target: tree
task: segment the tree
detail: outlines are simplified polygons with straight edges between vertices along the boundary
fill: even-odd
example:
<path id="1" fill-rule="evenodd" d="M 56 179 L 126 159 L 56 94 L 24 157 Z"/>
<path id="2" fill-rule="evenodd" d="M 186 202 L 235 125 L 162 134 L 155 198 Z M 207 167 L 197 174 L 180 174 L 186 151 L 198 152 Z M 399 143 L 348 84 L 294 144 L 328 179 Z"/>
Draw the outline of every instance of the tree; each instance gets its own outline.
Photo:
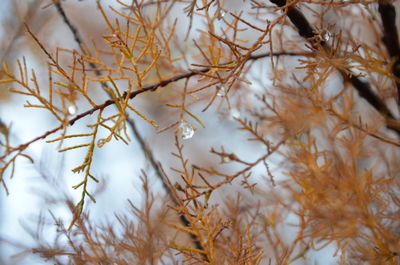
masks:
<path id="1" fill-rule="evenodd" d="M 260 0 L 223 2 L 218 0 L 123 1 L 98 2 L 93 6 L 86 2 L 74 3 L 70 0 L 49 2 L 33 1 L 17 34 L 26 33 L 47 60 L 47 66 L 36 66 L 25 57 L 14 62 L 9 56 L 4 56 L 1 83 L 13 93 L 26 99 L 25 107 L 49 111 L 53 126 L 28 142 L 18 142 L 15 136 L 23 133 L 12 129 L 4 116 L 0 125 L 2 134 L 0 164 L 1 181 L 4 192 L 13 192 L 7 183 L 22 162 L 38 163 L 29 152 L 35 142 L 44 142 L 60 152 L 80 157 L 80 163 L 69 169 L 80 178 L 71 188 L 54 181 L 42 168 L 38 167 L 45 183 L 58 193 L 42 195 L 49 205 L 64 204 L 70 211 L 68 223 L 52 211 L 37 220 L 38 230 L 27 229 L 35 240 L 33 252 L 57 264 L 310 264 L 320 250 L 330 247 L 338 264 L 399 264 L 399 169 L 398 165 L 400 125 L 398 119 L 400 64 L 396 11 L 393 1 L 378 0 L 364 1 L 312 1 Z M 143 202 L 141 206 L 131 202 L 129 210 L 107 216 L 107 222 L 100 222 L 91 213 L 99 187 L 106 188 L 113 180 L 113 175 L 102 178 L 96 171 L 96 156 L 109 146 L 122 142 L 128 145 L 136 140 L 148 163 L 141 174 Z M 30 18 L 54 10 L 73 37 L 75 47 L 53 47 L 47 44 Z M 83 13 L 94 12 L 92 23 L 86 24 L 70 18 L 74 8 L 86 5 Z M 68 194 L 72 191 L 80 192 L 79 199 Z M 47 235 L 48 228 L 55 230 L 54 238 Z M 157 179 L 161 185 L 159 189 L 154 188 Z M 35 9 L 39 2 L 44 9 Z"/>

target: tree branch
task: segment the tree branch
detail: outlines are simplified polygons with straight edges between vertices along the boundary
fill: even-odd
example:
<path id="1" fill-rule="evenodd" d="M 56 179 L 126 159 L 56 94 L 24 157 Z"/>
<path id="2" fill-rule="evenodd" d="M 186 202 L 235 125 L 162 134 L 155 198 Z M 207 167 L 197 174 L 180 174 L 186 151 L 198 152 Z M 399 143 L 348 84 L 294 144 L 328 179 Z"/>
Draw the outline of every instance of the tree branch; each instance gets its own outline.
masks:
<path id="1" fill-rule="evenodd" d="M 211 70 L 211 67 L 207 67 L 199 70 L 183 73 L 161 81 L 157 83 L 152 85 L 144 86 L 143 89 L 132 92 L 131 91 L 129 95 L 129 99 L 132 99 L 141 94 L 147 92 L 153 92 L 160 88 L 168 85 L 175 82 L 205 73 Z M 111 105 L 113 105 L 117 102 L 113 99 L 109 99 L 101 104 L 94 107 L 76 116 L 70 120 L 66 122 L 66 125 L 72 125 L 79 120 L 87 116 L 92 114 L 97 111 L 102 110 Z M 63 125 L 61 125 L 39 136 L 24 144 L 22 144 L 17 147 L 10 149 L 13 151 L 19 150 L 22 151 L 26 149 L 29 145 L 39 140 L 45 139 L 50 135 L 55 133 L 63 128 Z M 270 53 L 265 53 L 257 55 L 251 56 L 248 59 L 248 61 L 253 61 L 267 57 L 272 56 L 283 56 L 287 55 L 292 56 L 305 56 L 305 53 L 290 53 L 283 52 L 270 55 Z M 121 97 L 116 100 L 124 99 L 127 97 L 128 91 L 125 91 Z M 44 49 L 43 45 L 38 42 L 38 39 L 30 32 L 33 37 L 38 43 L 42 49 Z M 228 61 L 227 63 L 221 64 L 218 66 L 222 66 L 233 63 Z M 10 154 L 6 154 L 2 156 L 1 155 L 0 159 L 3 159 Z M 51 55 L 45 50 L 43 51 L 49 56 Z"/>
<path id="2" fill-rule="evenodd" d="M 382 40 L 385 45 L 388 52 L 391 58 L 395 61 L 392 67 L 392 72 L 397 79 L 395 81 L 397 89 L 397 102 L 400 106 L 400 82 L 397 80 L 400 80 L 400 48 L 398 36 L 398 31 L 396 25 L 396 12 L 395 8 L 391 2 L 383 0 L 380 0 L 378 10 L 380 14 L 382 20 L 383 26 L 383 35 Z"/>
<path id="3" fill-rule="evenodd" d="M 395 120 L 394 116 L 386 105 L 373 91 L 369 83 L 362 80 L 358 77 L 354 75 L 349 74 L 343 71 L 339 70 L 345 80 L 349 80 L 360 96 L 365 99 L 368 103 L 384 117 L 386 121 L 386 127 L 394 131 L 400 136 L 400 129 L 393 120 Z M 299 34 L 303 37 L 308 40 L 318 37 L 318 34 L 314 30 L 310 24 L 305 16 L 296 7 L 290 6 L 286 6 L 287 2 L 286 0 L 270 0 L 271 2 L 279 7 L 286 9 L 287 15 L 290 20 L 298 30 Z M 329 45 L 324 41 L 322 40 L 318 43 L 323 47 L 329 49 Z"/>
<path id="4" fill-rule="evenodd" d="M 165 181 L 163 177 L 162 170 L 160 166 L 157 162 L 151 150 L 143 138 L 138 129 L 136 125 L 134 120 L 128 117 L 127 121 L 145 156 L 147 160 L 151 166 L 154 170 L 157 176 L 161 181 L 166 192 L 175 205 L 178 206 L 178 203 L 171 192 L 170 188 Z M 80 37 L 77 29 L 73 26 L 65 12 L 60 2 L 56 2 L 55 5 L 60 15 L 72 33 L 76 42 L 80 45 L 82 51 L 83 51 L 82 47 L 84 44 Z M 194 235 L 190 234 L 192 240 L 196 248 L 200 250 L 205 251 L 199 239 Z M 185 216 L 181 214 L 179 217 L 183 225 L 190 228 L 190 224 Z M 98 69 L 96 65 L 92 63 L 88 63 L 93 70 L 95 70 L 95 76 L 100 76 L 103 74 Z M 101 82 L 102 87 L 108 87 L 108 84 L 105 82 Z M 203 254 L 203 258 L 209 263 L 208 257 Z M 109 94 L 110 98 L 113 97 Z M 156 89 L 156 87 L 151 89 Z M 126 96 L 126 93 L 123 94 Z M 107 89 L 104 90 L 107 91 Z"/>

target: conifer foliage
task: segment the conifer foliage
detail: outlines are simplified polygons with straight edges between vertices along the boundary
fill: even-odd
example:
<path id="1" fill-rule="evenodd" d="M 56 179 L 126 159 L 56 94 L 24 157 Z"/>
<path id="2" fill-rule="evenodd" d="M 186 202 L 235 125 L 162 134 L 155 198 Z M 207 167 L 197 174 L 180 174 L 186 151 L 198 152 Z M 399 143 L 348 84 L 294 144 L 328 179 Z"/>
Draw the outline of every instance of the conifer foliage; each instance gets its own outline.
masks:
<path id="1" fill-rule="evenodd" d="M 16 140 L 21 132 L 14 130 L 5 116 L 0 122 L 0 182 L 4 193 L 12 193 L 13 187 L 7 183 L 24 163 L 39 163 L 29 152 L 33 143 L 56 146 L 58 153 L 82 152 L 82 160 L 75 167 L 66 169 L 81 179 L 71 187 L 58 185 L 60 197 L 47 200 L 70 209 L 69 221 L 65 221 L 52 211 L 41 214 L 34 230 L 26 228 L 36 243 L 25 250 L 24 259 L 36 254 L 52 264 L 285 264 L 324 264 L 315 254 L 329 248 L 330 257 L 336 264 L 399 264 L 400 242 L 399 138 L 400 50 L 396 20 L 396 2 L 388 0 L 170 0 L 50 1 L 32 0 L 15 34 L 30 39 L 47 63 L 36 67 L 23 53 L 16 59 L 8 57 L 18 37 L 10 37 L 9 47 L 5 49 L 0 73 L 2 90 L 8 89 L 14 98 L 24 98 L 26 111 L 46 110 L 54 121 L 52 129 L 45 129 L 27 143 Z M 90 209 L 98 196 L 97 190 L 113 181 L 112 175 L 106 180 L 94 173 L 96 154 L 117 143 L 137 143 L 147 162 L 140 176 L 131 176 L 141 179 L 143 204 L 139 205 L 129 201 L 129 210 L 109 215 L 105 224 L 92 217 Z M 63 22 L 59 24 L 73 36 L 74 47 L 50 46 L 39 32 L 36 18 L 49 11 Z M 73 11 L 93 14 L 93 25 L 84 24 L 71 18 Z M 158 138 L 167 143 L 161 148 L 148 140 Z M 81 194 L 77 200 L 66 195 L 71 190 Z M 153 130 L 152 138 L 143 136 L 143 128 Z M 46 229 L 55 229 L 54 239 L 45 233 Z M 154 180 L 160 183 L 161 191 L 153 189 Z M 50 175 L 43 180 L 55 184 Z"/>

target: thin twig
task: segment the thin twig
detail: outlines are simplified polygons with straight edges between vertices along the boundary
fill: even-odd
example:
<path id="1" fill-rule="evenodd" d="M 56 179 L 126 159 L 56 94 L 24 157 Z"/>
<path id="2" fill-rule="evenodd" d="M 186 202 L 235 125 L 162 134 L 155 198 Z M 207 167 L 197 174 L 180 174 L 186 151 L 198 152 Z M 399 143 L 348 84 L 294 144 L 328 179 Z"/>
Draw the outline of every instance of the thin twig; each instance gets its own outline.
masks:
<path id="1" fill-rule="evenodd" d="M 153 92 L 160 88 L 181 80 L 190 78 L 209 71 L 213 68 L 209 67 L 198 70 L 183 73 L 161 81 L 157 83 L 152 85 L 144 86 L 143 89 L 132 92 L 131 91 L 129 95 L 129 99 L 132 99 L 141 94 L 147 92 Z M 94 107 L 76 116 L 70 120 L 66 122 L 66 125 L 72 125 L 79 120 L 87 116 L 92 114 L 97 111 L 105 109 L 107 107 L 116 103 L 116 100 L 110 99 L 101 104 Z M 12 149 L 13 151 L 18 150 L 24 150 L 31 144 L 39 140 L 44 139 L 50 135 L 55 133 L 65 126 L 61 125 L 37 137 L 26 143 Z M 299 56 L 305 56 L 301 53 L 291 53 L 281 52 L 279 53 L 270 55 L 270 53 L 265 53 L 257 55 L 251 56 L 248 59 L 248 61 L 253 61 L 267 57 L 272 56 L 292 55 Z M 44 47 L 28 28 L 27 29 L 28 31 L 45 53 L 52 60 L 54 60 Z M 121 97 L 116 99 L 118 100 L 122 99 L 126 99 L 128 92 L 129 91 L 125 91 Z M 6 154 L 2 156 L 1 155 L 0 159 L 4 159 L 8 154 Z M 226 62 L 228 63 L 220 64 L 221 66 L 233 63 L 231 62 Z"/>
<path id="2" fill-rule="evenodd" d="M 128 117 L 127 121 L 141 148 L 146 158 L 150 165 L 154 170 L 157 176 L 161 181 L 166 192 L 177 207 L 179 205 L 177 199 L 173 195 L 170 188 L 163 177 L 163 174 L 161 166 L 159 163 L 157 163 L 153 153 L 146 142 L 143 138 L 138 129 L 133 119 Z M 59 13 L 63 19 L 65 23 L 71 31 L 73 35 L 75 40 L 80 46 L 82 51 L 83 51 L 82 47 L 84 44 L 79 35 L 78 31 L 72 24 L 68 18 L 60 2 L 56 2 L 55 5 Z M 199 239 L 195 235 L 191 234 L 190 235 L 194 244 L 197 249 L 204 251 L 204 249 Z M 181 214 L 180 213 L 179 217 L 183 225 L 190 228 L 190 223 L 187 219 L 185 215 Z M 95 70 L 95 75 L 99 77 L 103 74 L 99 71 L 96 65 L 92 63 L 89 63 L 90 67 Z M 105 81 L 100 84 L 104 87 L 109 87 Z M 203 254 L 204 259 L 208 262 L 210 261 L 207 256 Z"/>
<path id="3" fill-rule="evenodd" d="M 361 97 L 365 99 L 368 103 L 384 117 L 386 122 L 386 127 L 394 131 L 400 136 L 400 129 L 397 125 L 393 126 L 391 121 L 396 120 L 394 116 L 390 110 L 386 105 L 373 91 L 369 83 L 365 82 L 355 75 L 352 75 L 342 70 L 338 70 L 342 75 L 344 79 L 350 81 L 353 86 L 357 91 Z M 282 8 L 285 8 L 287 16 L 297 29 L 300 36 L 310 41 L 310 39 L 316 39 L 318 35 L 306 18 L 299 9 L 293 6 L 287 6 L 287 0 L 269 0 L 274 4 Z M 323 48 L 330 49 L 329 45 L 325 41 L 321 40 L 318 42 Z"/>

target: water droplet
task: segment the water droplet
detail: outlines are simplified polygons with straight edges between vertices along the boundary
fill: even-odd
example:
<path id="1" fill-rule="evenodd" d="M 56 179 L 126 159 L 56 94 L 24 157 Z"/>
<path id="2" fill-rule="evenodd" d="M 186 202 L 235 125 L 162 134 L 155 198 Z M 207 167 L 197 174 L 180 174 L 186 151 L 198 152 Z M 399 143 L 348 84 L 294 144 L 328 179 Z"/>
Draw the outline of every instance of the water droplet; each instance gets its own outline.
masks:
<path id="1" fill-rule="evenodd" d="M 217 92 L 217 96 L 222 97 L 224 97 L 226 94 L 226 90 L 224 86 L 220 86 L 220 88 L 218 85 L 217 90 L 218 90 Z"/>
<path id="2" fill-rule="evenodd" d="M 218 20 L 220 20 L 224 18 L 226 14 L 226 12 L 225 11 L 221 9 L 219 12 L 218 16 Z"/>
<path id="3" fill-rule="evenodd" d="M 106 143 L 105 139 L 100 139 L 97 141 L 97 145 L 100 149 L 103 145 L 104 147 L 105 142 Z"/>
<path id="4" fill-rule="evenodd" d="M 223 156 L 222 161 L 223 163 L 227 163 L 231 162 L 231 158 L 230 160 L 229 156 Z"/>
<path id="5" fill-rule="evenodd" d="M 68 113 L 71 115 L 75 114 L 77 112 L 77 108 L 76 105 L 72 104 L 73 105 L 68 106 Z"/>
<path id="6" fill-rule="evenodd" d="M 240 111 L 238 109 L 234 108 L 233 107 L 230 111 L 230 115 L 232 119 L 239 119 L 240 117 Z"/>
<path id="7" fill-rule="evenodd" d="M 325 32 L 322 36 L 323 40 L 326 42 L 327 42 L 331 39 L 332 35 L 329 31 L 325 31 Z"/>
<path id="8" fill-rule="evenodd" d="M 179 127 L 180 133 L 182 137 L 184 140 L 192 138 L 194 134 L 194 130 L 193 126 L 189 123 L 183 120 L 180 125 Z"/>

